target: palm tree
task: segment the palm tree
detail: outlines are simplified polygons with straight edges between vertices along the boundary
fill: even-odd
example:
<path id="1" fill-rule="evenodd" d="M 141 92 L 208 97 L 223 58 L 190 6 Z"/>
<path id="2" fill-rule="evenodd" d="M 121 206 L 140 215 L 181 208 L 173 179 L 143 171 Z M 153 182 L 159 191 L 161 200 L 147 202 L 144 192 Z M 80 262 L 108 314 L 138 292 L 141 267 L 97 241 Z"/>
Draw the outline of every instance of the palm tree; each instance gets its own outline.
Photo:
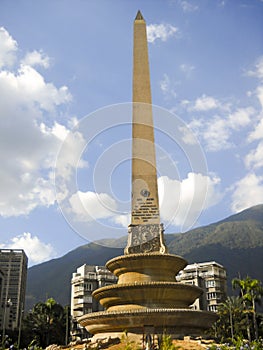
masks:
<path id="1" fill-rule="evenodd" d="M 252 313 L 253 324 L 255 339 L 258 339 L 258 327 L 256 319 L 256 303 L 260 302 L 263 295 L 263 289 L 260 281 L 256 279 L 253 279 L 248 276 L 244 279 L 236 278 L 232 280 L 232 284 L 234 289 L 239 288 L 245 310 L 246 310 L 247 326 L 248 340 L 251 341 L 251 336 L 249 324 L 249 313 Z"/>
<path id="2" fill-rule="evenodd" d="M 27 316 L 24 323 L 25 327 L 25 333 L 30 332 L 31 336 L 35 338 L 39 346 L 44 347 L 48 346 L 52 343 L 64 344 L 65 340 L 66 328 L 66 319 L 65 315 L 64 308 L 59 304 L 52 298 L 50 298 L 44 303 L 42 302 L 36 303 L 32 310 Z"/>
<path id="3" fill-rule="evenodd" d="M 227 340 L 230 335 L 233 342 L 234 337 L 241 336 L 243 331 L 244 322 L 243 305 L 242 299 L 238 297 L 232 296 L 226 299 L 223 303 L 221 303 L 218 309 L 218 313 L 219 319 L 216 324 L 217 329 L 217 333 L 220 333 L 222 340 Z"/>

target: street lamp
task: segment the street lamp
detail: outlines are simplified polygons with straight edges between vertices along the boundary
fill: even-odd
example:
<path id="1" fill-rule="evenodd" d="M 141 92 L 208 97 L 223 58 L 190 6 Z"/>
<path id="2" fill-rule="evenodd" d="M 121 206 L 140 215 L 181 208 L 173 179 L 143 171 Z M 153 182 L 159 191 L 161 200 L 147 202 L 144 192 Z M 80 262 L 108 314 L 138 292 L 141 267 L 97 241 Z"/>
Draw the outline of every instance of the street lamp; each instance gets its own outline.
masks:
<path id="1" fill-rule="evenodd" d="M 4 349 L 5 336 L 6 320 L 6 315 L 7 307 L 11 307 L 12 306 L 12 302 L 11 299 L 9 299 L 5 301 L 4 306 L 3 324 L 2 340 L 2 346 Z"/>

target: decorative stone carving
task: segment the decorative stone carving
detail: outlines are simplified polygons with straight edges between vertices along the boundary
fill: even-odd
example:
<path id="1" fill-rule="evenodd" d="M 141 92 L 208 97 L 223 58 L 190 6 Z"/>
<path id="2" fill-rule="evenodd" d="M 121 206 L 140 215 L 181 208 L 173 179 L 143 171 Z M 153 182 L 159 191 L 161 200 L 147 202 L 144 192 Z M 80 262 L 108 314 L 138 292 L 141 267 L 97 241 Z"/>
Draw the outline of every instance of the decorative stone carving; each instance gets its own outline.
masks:
<path id="1" fill-rule="evenodd" d="M 154 252 L 158 252 L 162 254 L 166 253 L 167 249 L 164 242 L 163 234 L 164 230 L 162 224 L 148 224 L 146 225 L 129 225 L 128 230 L 128 243 L 125 249 L 124 253 L 126 254 L 149 253 Z"/>

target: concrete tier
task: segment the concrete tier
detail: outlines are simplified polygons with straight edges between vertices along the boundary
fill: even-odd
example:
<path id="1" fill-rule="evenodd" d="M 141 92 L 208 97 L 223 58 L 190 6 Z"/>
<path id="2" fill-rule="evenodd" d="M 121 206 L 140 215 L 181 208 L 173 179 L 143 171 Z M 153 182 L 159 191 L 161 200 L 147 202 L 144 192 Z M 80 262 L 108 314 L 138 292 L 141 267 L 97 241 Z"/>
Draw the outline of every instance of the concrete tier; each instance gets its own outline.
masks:
<path id="1" fill-rule="evenodd" d="M 146 282 L 148 283 L 124 284 L 106 286 L 94 291 L 93 295 L 107 311 L 109 311 L 143 309 L 150 308 L 148 309 L 163 308 L 188 308 L 202 293 L 202 289 L 196 286 L 188 285 L 176 282 Z"/>
<path id="2" fill-rule="evenodd" d="M 87 314 L 79 318 L 78 322 L 92 334 L 108 334 L 126 331 L 132 333 L 143 334 L 146 326 L 153 326 L 155 334 L 163 334 L 165 333 L 177 337 L 186 335 L 199 336 L 217 320 L 217 316 L 215 313 L 204 311 L 196 311 L 188 309 L 160 309 L 155 309 L 111 312 L 106 311 Z"/>
<path id="3" fill-rule="evenodd" d="M 118 277 L 118 284 L 153 282 L 163 281 L 164 282 L 175 282 L 175 276 L 187 265 L 187 261 L 181 257 L 176 255 L 169 254 L 151 253 L 140 253 L 138 254 L 132 254 L 120 256 L 114 258 L 107 262 L 106 267 L 113 273 Z"/>
<path id="4" fill-rule="evenodd" d="M 110 260 L 105 266 L 118 277 L 118 284 L 107 286 L 100 288 L 93 292 L 93 296 L 97 298 L 106 309 L 106 311 L 87 314 L 79 318 L 78 322 L 90 332 L 96 336 L 112 335 L 125 331 L 136 334 L 144 334 L 146 327 L 150 326 L 154 329 L 154 333 L 162 334 L 165 332 L 175 337 L 185 335 L 200 335 L 216 321 L 217 317 L 215 313 L 204 311 L 198 311 L 188 308 L 202 293 L 202 289 L 196 286 L 183 284 L 176 281 L 175 277 L 187 264 L 186 260 L 179 256 L 169 254 L 151 253 L 142 253 L 138 254 L 131 254 L 120 256 Z"/>

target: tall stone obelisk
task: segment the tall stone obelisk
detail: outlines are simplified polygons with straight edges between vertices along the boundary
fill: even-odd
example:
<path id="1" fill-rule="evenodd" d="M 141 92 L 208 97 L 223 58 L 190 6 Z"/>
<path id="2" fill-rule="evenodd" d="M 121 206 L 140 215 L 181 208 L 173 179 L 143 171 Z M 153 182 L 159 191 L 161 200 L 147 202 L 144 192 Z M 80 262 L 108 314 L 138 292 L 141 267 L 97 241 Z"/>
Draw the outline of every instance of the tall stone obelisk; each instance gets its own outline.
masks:
<path id="1" fill-rule="evenodd" d="M 97 299 L 106 311 L 89 313 L 80 317 L 78 321 L 84 327 L 96 338 L 117 336 L 121 338 L 123 330 L 139 338 L 149 335 L 149 327 L 152 334 L 160 336 L 166 333 L 178 338 L 187 335 L 199 336 L 217 320 L 216 314 L 212 312 L 192 310 L 190 306 L 202 293 L 202 288 L 177 282 L 175 276 L 187 265 L 187 261 L 181 256 L 169 254 L 163 242 L 163 229 L 160 220 L 158 197 L 154 137 L 152 114 L 150 82 L 146 30 L 146 24 L 140 12 L 138 12 L 134 23 L 134 56 L 133 79 L 133 136 L 132 159 L 132 204 L 131 223 L 129 227 L 128 243 L 124 255 L 118 256 L 110 260 L 106 264 L 107 268 L 119 279 L 116 285 L 107 285 L 94 291 L 92 296 Z"/>
<path id="2" fill-rule="evenodd" d="M 133 109 L 132 132 L 132 198 L 131 221 L 129 228 L 128 244 L 125 250 L 125 254 L 151 252 L 158 252 L 165 253 L 166 249 L 163 239 L 163 227 L 160 220 L 157 179 L 154 133 L 151 98 L 150 75 L 148 57 L 146 23 L 140 11 L 138 11 L 134 24 L 133 71 Z"/>

